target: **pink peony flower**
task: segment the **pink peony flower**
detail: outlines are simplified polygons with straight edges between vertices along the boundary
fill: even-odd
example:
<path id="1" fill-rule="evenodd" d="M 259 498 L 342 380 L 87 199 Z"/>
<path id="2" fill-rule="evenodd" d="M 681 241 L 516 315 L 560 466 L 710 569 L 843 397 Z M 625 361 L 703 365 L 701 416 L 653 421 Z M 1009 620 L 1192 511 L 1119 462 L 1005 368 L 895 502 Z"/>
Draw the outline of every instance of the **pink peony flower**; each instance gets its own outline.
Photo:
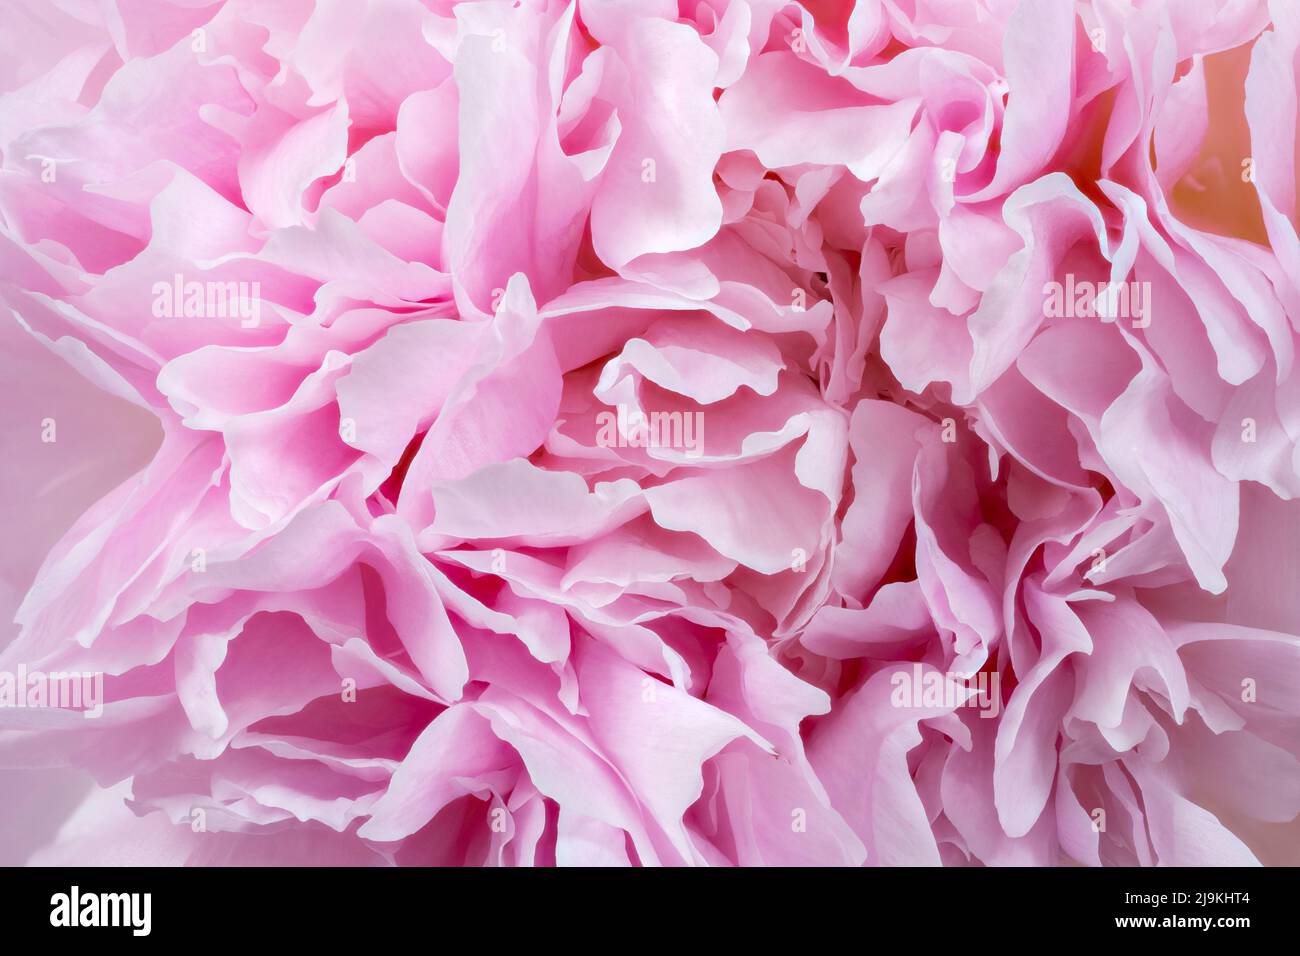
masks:
<path id="1" fill-rule="evenodd" d="M 577 0 L 110 0 L 10 0 L 0 65 L 0 295 L 12 323 L 102 391 L 5 366 L 15 534 L 3 568 L 19 627 L 0 657 L 0 765 L 82 768 L 96 787 L 33 862 L 601 865 L 1223 864 L 1296 862 L 1300 792 L 1300 613 L 1293 542 L 1300 529 L 1300 257 L 1296 207 L 1298 18 L 1287 0 L 986 0 Z M 38 571 L 21 555 L 62 532 Z"/>

